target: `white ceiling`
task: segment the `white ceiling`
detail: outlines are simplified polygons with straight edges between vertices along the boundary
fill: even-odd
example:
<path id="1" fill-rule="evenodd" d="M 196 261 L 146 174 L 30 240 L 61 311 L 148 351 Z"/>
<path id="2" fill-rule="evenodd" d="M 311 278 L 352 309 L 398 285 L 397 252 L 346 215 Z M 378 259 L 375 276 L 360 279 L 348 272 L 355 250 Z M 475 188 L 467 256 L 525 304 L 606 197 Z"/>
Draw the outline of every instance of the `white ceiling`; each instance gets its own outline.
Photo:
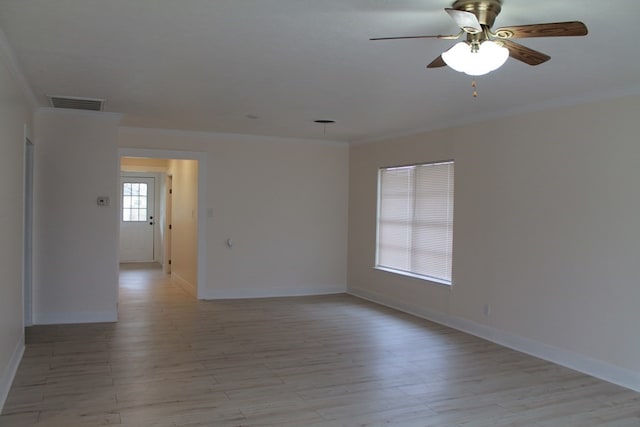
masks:
<path id="1" fill-rule="evenodd" d="M 424 66 L 455 42 L 429 39 L 393 41 L 369 41 L 369 37 L 457 33 L 456 27 L 443 9 L 452 3 L 444 0 L 0 0 L 0 24 L 25 76 L 43 107 L 47 105 L 46 94 L 106 99 L 106 111 L 124 113 L 123 125 L 357 142 L 597 98 L 640 92 L 640 49 L 634 28 L 640 12 L 639 0 L 506 0 L 493 28 L 507 25 L 582 20 L 590 30 L 586 37 L 519 40 L 522 44 L 549 54 L 553 59 L 535 68 L 511 59 L 503 67 L 490 75 L 477 78 L 479 98 L 472 99 L 471 78 L 447 68 L 427 70 Z M 326 135 L 314 119 L 334 119 L 338 123 L 327 126 Z"/>

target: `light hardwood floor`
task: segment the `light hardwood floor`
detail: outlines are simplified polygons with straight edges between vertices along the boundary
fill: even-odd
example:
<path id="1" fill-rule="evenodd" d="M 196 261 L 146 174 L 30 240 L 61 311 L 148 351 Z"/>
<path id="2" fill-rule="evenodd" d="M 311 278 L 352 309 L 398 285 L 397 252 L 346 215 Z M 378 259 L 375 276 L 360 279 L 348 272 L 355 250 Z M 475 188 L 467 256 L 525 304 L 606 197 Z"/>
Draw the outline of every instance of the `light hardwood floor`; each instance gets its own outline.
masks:
<path id="1" fill-rule="evenodd" d="M 640 426 L 640 394 L 490 343 L 456 331 L 345 295 L 206 302 L 196 300 L 174 285 L 157 269 L 142 270 L 122 269 L 119 322 L 115 324 L 40 326 L 28 329 L 26 352 L 0 419 L 0 426 L 95 426 L 112 424 L 130 426 L 269 426 L 287 427 L 354 426 L 464 426 L 468 427 L 535 426 L 609 426 L 614 427 Z"/>

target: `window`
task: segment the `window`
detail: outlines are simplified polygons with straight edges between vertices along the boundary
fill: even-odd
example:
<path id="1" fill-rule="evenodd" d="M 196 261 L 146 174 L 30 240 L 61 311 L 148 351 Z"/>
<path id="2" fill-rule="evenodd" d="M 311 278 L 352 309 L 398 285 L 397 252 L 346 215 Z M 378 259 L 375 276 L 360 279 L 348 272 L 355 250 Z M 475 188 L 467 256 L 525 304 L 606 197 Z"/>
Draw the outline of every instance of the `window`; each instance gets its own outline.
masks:
<path id="1" fill-rule="evenodd" d="M 147 183 L 128 183 L 123 183 L 122 218 L 124 222 L 138 222 L 147 220 Z"/>
<path id="2" fill-rule="evenodd" d="M 451 284 L 453 218 L 454 161 L 380 169 L 379 176 L 377 251 L 376 267 L 394 272 L 437 281 L 446 284 Z"/>

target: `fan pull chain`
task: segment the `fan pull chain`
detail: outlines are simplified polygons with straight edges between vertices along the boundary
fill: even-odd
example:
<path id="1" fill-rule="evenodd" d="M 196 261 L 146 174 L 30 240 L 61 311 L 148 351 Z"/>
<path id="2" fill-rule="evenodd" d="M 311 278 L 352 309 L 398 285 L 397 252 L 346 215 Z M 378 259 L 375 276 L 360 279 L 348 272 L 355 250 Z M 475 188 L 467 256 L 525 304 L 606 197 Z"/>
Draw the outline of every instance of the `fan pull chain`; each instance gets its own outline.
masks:
<path id="1" fill-rule="evenodd" d="M 473 97 L 476 98 L 478 97 L 477 88 L 477 84 L 475 80 L 473 80 L 472 83 L 473 93 Z"/>

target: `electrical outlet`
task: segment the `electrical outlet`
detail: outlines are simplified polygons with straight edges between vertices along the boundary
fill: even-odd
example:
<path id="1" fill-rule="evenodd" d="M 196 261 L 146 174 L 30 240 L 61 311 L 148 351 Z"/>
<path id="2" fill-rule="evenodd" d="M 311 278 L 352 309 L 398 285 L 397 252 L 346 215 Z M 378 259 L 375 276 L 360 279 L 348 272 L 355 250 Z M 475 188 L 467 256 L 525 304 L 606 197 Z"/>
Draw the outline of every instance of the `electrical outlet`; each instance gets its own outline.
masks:
<path id="1" fill-rule="evenodd" d="M 483 307 L 483 313 L 485 317 L 489 317 L 490 315 L 490 308 L 489 304 L 485 303 Z"/>
<path id="2" fill-rule="evenodd" d="M 106 196 L 98 196 L 97 199 L 97 205 L 100 206 L 109 206 L 110 202 L 110 198 Z"/>

